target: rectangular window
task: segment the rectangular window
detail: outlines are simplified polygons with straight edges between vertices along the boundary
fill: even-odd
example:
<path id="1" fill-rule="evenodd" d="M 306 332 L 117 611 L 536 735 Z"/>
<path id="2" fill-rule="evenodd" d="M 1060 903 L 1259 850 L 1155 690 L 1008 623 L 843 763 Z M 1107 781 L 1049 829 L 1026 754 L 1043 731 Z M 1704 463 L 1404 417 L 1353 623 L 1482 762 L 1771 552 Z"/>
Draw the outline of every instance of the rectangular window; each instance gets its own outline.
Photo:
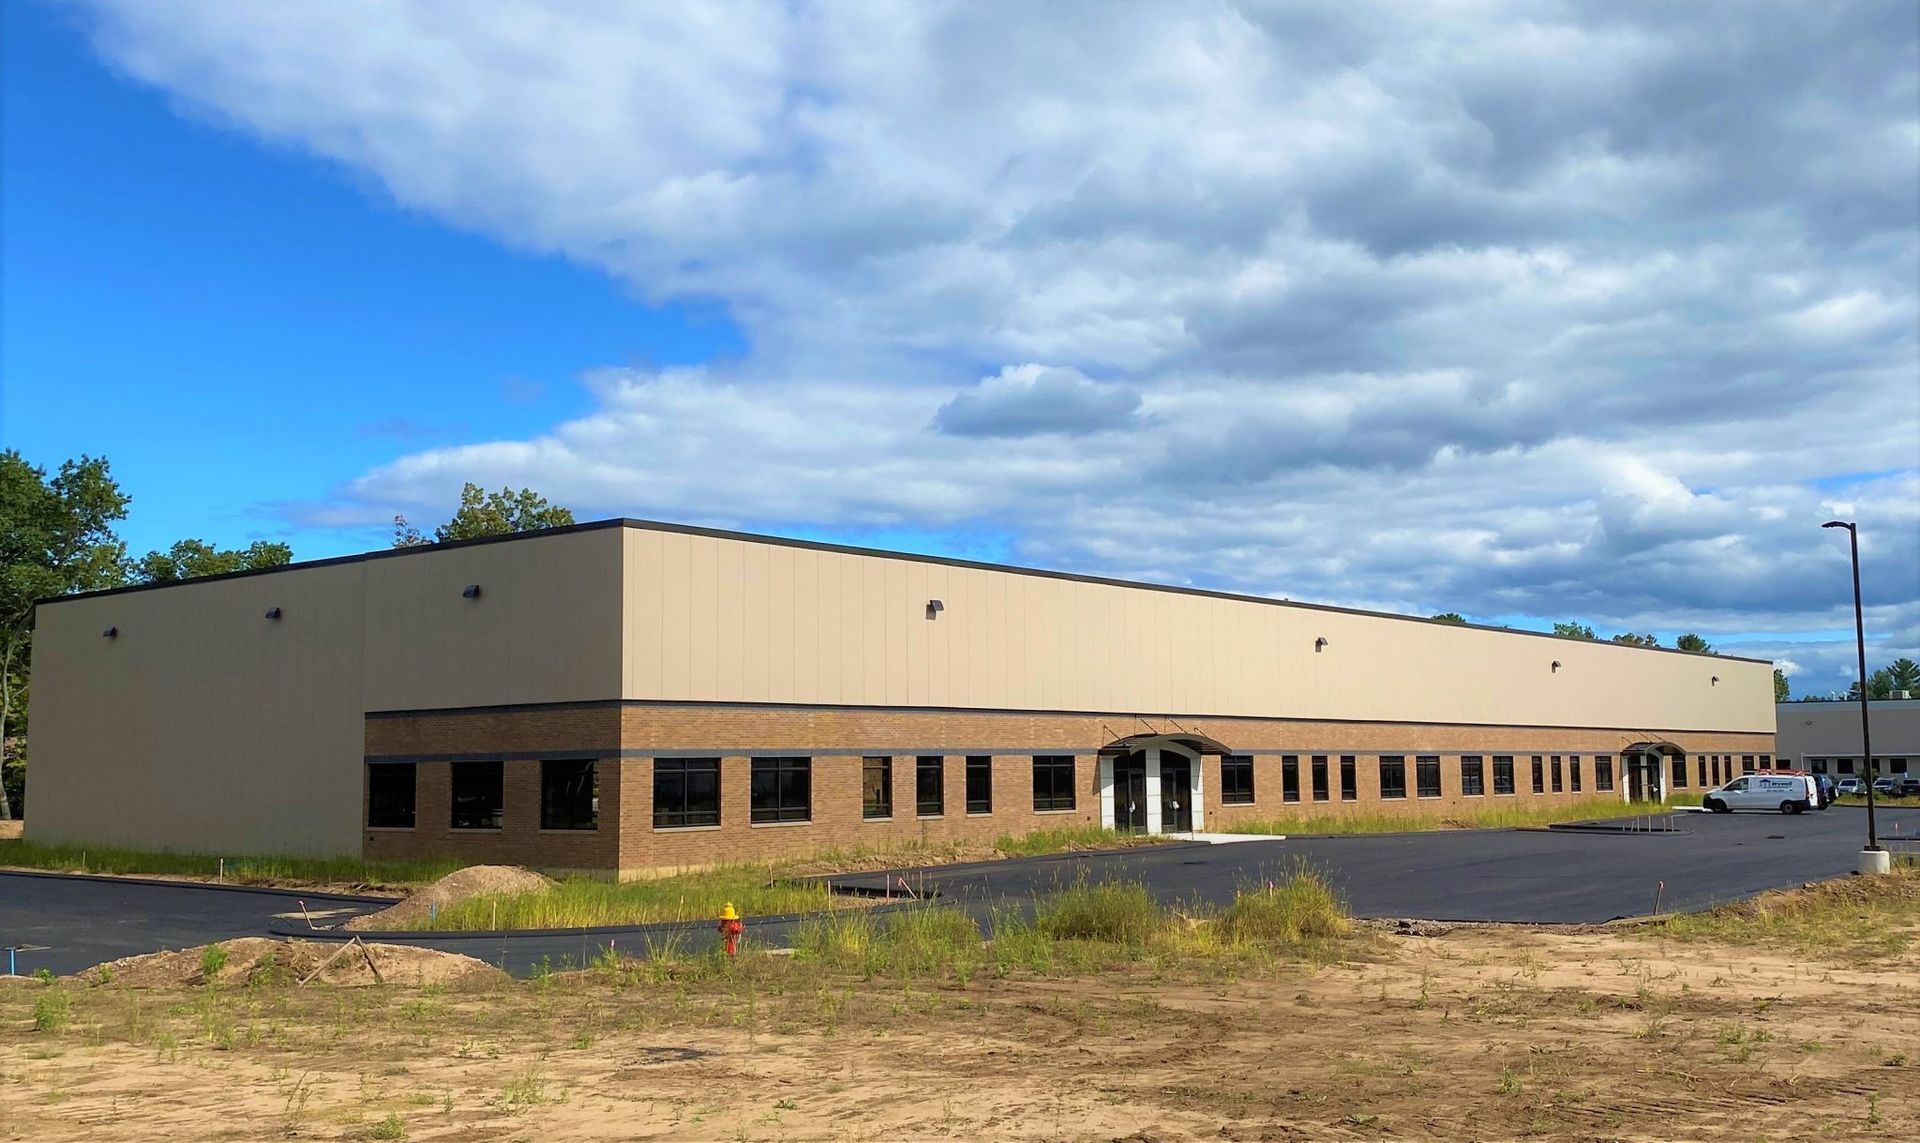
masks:
<path id="1" fill-rule="evenodd" d="M 1890 762 L 1890 772 L 1894 774 L 1899 774 L 1904 775 L 1908 773 L 1908 763 L 1906 758 L 1893 758 Z"/>
<path id="2" fill-rule="evenodd" d="M 922 817 L 938 817 L 944 814 L 944 756 L 918 756 L 916 767 L 916 813 Z"/>
<path id="3" fill-rule="evenodd" d="M 574 760 L 542 760 L 540 764 L 541 830 L 595 830 L 598 823 L 597 765 L 593 759 Z"/>
<path id="4" fill-rule="evenodd" d="M 1251 755 L 1226 755 L 1221 758 L 1221 804 L 1251 804 L 1255 803 L 1254 784 L 1254 761 Z"/>
<path id="5" fill-rule="evenodd" d="M 1533 793 L 1542 795 L 1545 791 L 1545 781 L 1544 760 L 1542 756 L 1532 756 L 1531 761 Z"/>
<path id="6" fill-rule="evenodd" d="M 1562 756 L 1551 756 L 1551 789 L 1557 793 L 1563 791 L 1563 761 Z"/>
<path id="7" fill-rule="evenodd" d="M 1698 775 L 1699 783 L 1703 787 L 1708 785 L 1707 774 L 1707 763 L 1706 756 L 1700 756 L 1696 762 L 1696 767 Z"/>
<path id="8" fill-rule="evenodd" d="M 1439 756 L 1417 756 L 1416 764 L 1417 796 L 1423 798 L 1440 797 L 1442 792 L 1441 767 Z"/>
<path id="9" fill-rule="evenodd" d="M 1511 795 L 1516 792 L 1513 756 L 1493 756 L 1493 790 L 1496 795 Z"/>
<path id="10" fill-rule="evenodd" d="M 1711 765 L 1712 777 L 1712 783 L 1716 786 L 1722 784 L 1721 769 L 1721 761 L 1720 756 L 1713 756 Z"/>
<path id="11" fill-rule="evenodd" d="M 451 762 L 451 829 L 502 829 L 504 813 L 503 778 L 503 763 L 499 761 Z"/>
<path id="12" fill-rule="evenodd" d="M 1317 802 L 1327 802 L 1330 797 L 1328 762 L 1328 756 L 1312 756 L 1311 767 L 1312 799 Z"/>
<path id="13" fill-rule="evenodd" d="M 1672 783 L 1675 788 L 1685 788 L 1687 784 L 1687 771 L 1686 760 L 1684 756 L 1675 756 L 1671 762 Z"/>
<path id="14" fill-rule="evenodd" d="M 1855 760 L 1851 758 L 1840 758 L 1836 760 L 1836 773 L 1844 775 L 1853 775 L 1855 772 Z"/>
<path id="15" fill-rule="evenodd" d="M 373 828 L 413 828 L 415 824 L 416 792 L 416 763 L 368 763 L 367 768 L 367 787 L 368 791 L 367 826 Z"/>
<path id="16" fill-rule="evenodd" d="M 712 826 L 720 825 L 720 758 L 655 759 L 653 765 L 654 787 L 654 829 Z"/>
<path id="17" fill-rule="evenodd" d="M 751 759 L 749 800 L 751 824 L 811 821 L 811 759 L 807 757 L 762 757 Z"/>
<path id="18" fill-rule="evenodd" d="M 862 812 L 864 820 L 885 820 L 892 818 L 893 804 L 892 757 L 888 756 L 869 756 L 862 759 Z"/>
<path id="19" fill-rule="evenodd" d="M 1400 799 L 1406 797 L 1405 756 L 1388 756 L 1384 755 L 1379 757 L 1380 796 L 1384 799 Z"/>
<path id="20" fill-rule="evenodd" d="M 1582 773 L 1581 760 L 1579 756 L 1569 756 L 1569 784 L 1571 792 L 1582 792 Z"/>
<path id="21" fill-rule="evenodd" d="M 1595 788 L 1599 791 L 1612 791 L 1614 787 L 1612 761 L 1610 756 L 1601 755 L 1595 757 L 1594 763 L 1595 771 Z"/>
<path id="22" fill-rule="evenodd" d="M 1760 757 L 1760 765 L 1764 768 L 1769 768 L 1772 764 L 1770 760 L 1771 755 L 1762 754 Z M 1781 769 L 1786 767 L 1785 760 L 1782 760 Z"/>
<path id="23" fill-rule="evenodd" d="M 1282 797 L 1284 803 L 1298 803 L 1300 799 L 1300 791 L 1298 757 L 1293 755 L 1282 755 Z"/>
<path id="24" fill-rule="evenodd" d="M 1755 756 L 1749 755 L 1743 755 L 1741 760 L 1742 774 L 1750 774 L 1755 772 L 1756 768 L 1756 761 Z"/>
<path id="25" fill-rule="evenodd" d="M 1071 756 L 1035 756 L 1033 766 L 1033 807 L 1035 811 L 1071 810 L 1075 808 L 1075 758 Z"/>
<path id="26" fill-rule="evenodd" d="M 1346 801 L 1357 801 L 1357 780 L 1356 759 L 1354 755 L 1340 756 L 1340 766 L 1341 800 Z"/>
<path id="27" fill-rule="evenodd" d="M 1484 795 L 1484 765 L 1482 756 L 1474 755 L 1461 756 L 1460 764 L 1461 782 L 1461 791 L 1464 796 L 1477 796 Z"/>
<path id="28" fill-rule="evenodd" d="M 966 810 L 968 814 L 991 814 L 993 806 L 992 787 L 993 769 L 991 756 L 967 756 L 965 764 Z"/>

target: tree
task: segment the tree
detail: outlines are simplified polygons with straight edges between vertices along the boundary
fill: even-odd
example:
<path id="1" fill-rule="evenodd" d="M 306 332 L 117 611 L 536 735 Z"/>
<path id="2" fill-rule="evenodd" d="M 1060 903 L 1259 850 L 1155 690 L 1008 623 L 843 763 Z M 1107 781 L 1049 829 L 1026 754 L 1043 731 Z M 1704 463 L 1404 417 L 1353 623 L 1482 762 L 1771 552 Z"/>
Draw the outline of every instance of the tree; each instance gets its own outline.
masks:
<path id="1" fill-rule="evenodd" d="M 1553 628 L 1553 634 L 1564 637 L 1596 641 L 1597 637 L 1592 627 L 1576 621 L 1554 623 Z"/>
<path id="2" fill-rule="evenodd" d="M 132 574 L 136 581 L 150 584 L 171 582 L 198 577 L 283 566 L 292 561 L 293 554 L 289 544 L 256 540 L 245 549 L 221 550 L 202 540 L 189 538 L 177 542 L 165 552 L 151 551 L 133 565 Z"/>
<path id="3" fill-rule="evenodd" d="M 1681 635 L 1676 639 L 1675 648 L 1682 651 L 1697 653 L 1709 653 L 1712 649 L 1710 644 L 1697 634 L 1686 633 Z"/>
<path id="4" fill-rule="evenodd" d="M 1774 695 L 1776 703 L 1782 703 L 1790 701 L 1790 690 L 1788 680 L 1783 670 L 1775 667 L 1773 674 Z"/>
<path id="5" fill-rule="evenodd" d="M 1464 625 L 1466 621 L 1463 616 L 1458 613 L 1452 612 L 1447 612 L 1434 615 L 1430 617 L 1433 621 L 1447 623 Z"/>
<path id="6" fill-rule="evenodd" d="M 1892 662 L 1888 667 L 1892 689 L 1904 690 L 1911 696 L 1920 689 L 1920 665 L 1910 658 L 1902 657 Z"/>
<path id="7" fill-rule="evenodd" d="M 86 456 L 66 461 L 51 479 L 43 468 L 29 464 L 16 449 L 0 453 L 0 778 L 12 767 L 17 773 L 20 763 L 9 758 L 12 734 L 20 728 L 15 716 L 16 698 L 23 697 L 30 675 L 30 619 L 36 599 L 121 585 L 126 579 L 126 547 L 113 531 L 113 522 L 124 518 L 130 497 L 119 490 L 105 459 Z M 11 818 L 12 809 L 6 782 L 0 779 L 0 819 Z"/>
<path id="8" fill-rule="evenodd" d="M 504 488 L 496 493 L 486 493 L 476 484 L 469 482 L 463 486 L 459 507 L 449 522 L 434 529 L 434 538 L 431 542 L 403 516 L 395 516 L 393 546 L 397 548 L 523 532 L 574 524 L 575 520 L 571 510 L 550 503 L 531 489 L 523 488 L 517 492 Z"/>
<path id="9" fill-rule="evenodd" d="M 1612 637 L 1611 642 L 1622 645 L 1651 648 L 1660 646 L 1658 638 L 1651 634 L 1620 633 Z"/>

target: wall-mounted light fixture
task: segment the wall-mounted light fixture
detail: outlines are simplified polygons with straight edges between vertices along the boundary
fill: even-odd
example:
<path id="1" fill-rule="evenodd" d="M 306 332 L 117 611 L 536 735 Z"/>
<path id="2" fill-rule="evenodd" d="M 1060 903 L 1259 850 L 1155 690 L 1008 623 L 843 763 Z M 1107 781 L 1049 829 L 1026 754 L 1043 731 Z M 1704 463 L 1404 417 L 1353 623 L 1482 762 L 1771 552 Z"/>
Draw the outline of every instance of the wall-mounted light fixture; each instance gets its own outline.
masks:
<path id="1" fill-rule="evenodd" d="M 1556 673 L 1561 669 L 1562 665 L 1561 661 L 1556 660 L 1551 662 L 1551 671 Z"/>
<path id="2" fill-rule="evenodd" d="M 481 587 L 477 584 L 469 584 L 464 587 L 462 594 L 463 598 L 470 599 L 477 599 L 481 593 Z"/>
<path id="3" fill-rule="evenodd" d="M 117 638 L 117 626 L 108 626 L 102 632 L 102 636 L 109 639 Z"/>
<path id="4" fill-rule="evenodd" d="M 264 618 L 271 620 L 279 620 L 282 615 L 282 609 L 277 606 L 268 609 L 264 614 Z"/>
<path id="5" fill-rule="evenodd" d="M 1329 641 L 1324 637 L 1316 637 L 1314 644 L 1315 653 L 1323 652 L 1325 648 L 1329 645 Z"/>
<path id="6" fill-rule="evenodd" d="M 1710 680 L 1710 685 L 1716 686 L 1720 680 L 1719 676 L 1712 676 Z"/>
<path id="7" fill-rule="evenodd" d="M 926 618 L 930 620 L 936 619 L 940 613 L 944 610 L 944 604 L 942 600 L 935 598 L 927 600 L 926 607 Z"/>

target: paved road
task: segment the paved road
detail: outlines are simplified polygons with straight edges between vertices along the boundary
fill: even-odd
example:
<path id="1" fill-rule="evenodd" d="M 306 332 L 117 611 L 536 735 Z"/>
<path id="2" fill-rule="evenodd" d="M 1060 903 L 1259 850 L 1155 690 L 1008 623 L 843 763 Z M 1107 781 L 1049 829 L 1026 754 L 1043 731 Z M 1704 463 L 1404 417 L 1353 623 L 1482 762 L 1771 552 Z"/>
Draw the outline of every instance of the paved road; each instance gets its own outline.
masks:
<path id="1" fill-rule="evenodd" d="M 1077 879 L 1143 881 L 1162 901 L 1226 902 L 1238 887 L 1284 873 L 1301 860 L 1327 874 L 1359 917 L 1590 923 L 1651 911 L 1657 882 L 1665 881 L 1662 909 L 1694 909 L 1852 871 L 1864 834 L 1864 812 L 1838 808 L 1808 815 L 1678 815 L 1678 832 L 1627 835 L 1557 831 L 1463 831 L 1162 846 L 1111 854 L 1067 855 L 896 872 L 984 919 L 995 905 L 1019 905 Z M 386 902 L 143 881 L 0 873 L 0 945 L 40 946 L 19 953 L 19 971 L 73 972 L 108 959 L 239 936 L 290 932 L 300 923 L 297 900 L 304 896 L 311 908 L 357 912 Z M 584 964 L 612 942 L 623 952 L 638 952 L 667 939 L 698 948 L 712 940 L 710 925 L 703 923 L 560 935 L 435 935 L 404 938 L 403 942 L 465 953 L 525 977 L 543 962 L 557 967 Z M 1920 849 L 1920 810 L 1881 811 L 1881 833 L 1903 848 Z M 748 937 L 777 947 L 790 941 L 791 922 L 755 920 Z M 842 885 L 876 887 L 897 874 L 873 873 L 832 878 Z"/>

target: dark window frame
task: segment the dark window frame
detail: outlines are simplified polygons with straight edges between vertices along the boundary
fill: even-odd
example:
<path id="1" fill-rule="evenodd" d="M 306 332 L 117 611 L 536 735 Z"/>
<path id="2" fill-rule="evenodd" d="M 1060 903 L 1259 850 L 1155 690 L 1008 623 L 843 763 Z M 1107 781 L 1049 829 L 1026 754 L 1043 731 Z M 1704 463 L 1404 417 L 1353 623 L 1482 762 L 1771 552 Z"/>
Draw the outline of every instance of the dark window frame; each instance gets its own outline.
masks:
<path id="1" fill-rule="evenodd" d="M 1672 788 L 1677 789 L 1688 788 L 1688 769 L 1686 764 L 1687 760 L 1684 755 L 1676 755 L 1672 757 L 1670 767 L 1672 783 Z"/>
<path id="2" fill-rule="evenodd" d="M 540 829 L 546 831 L 586 832 L 597 831 L 599 824 L 599 770 L 597 760 L 592 758 L 541 759 L 539 763 Z M 581 798 L 584 791 L 584 818 L 577 815 L 582 806 L 569 804 Z M 563 767 L 575 767 L 571 776 L 564 772 Z M 584 774 L 584 790 L 576 788 Z"/>
<path id="3" fill-rule="evenodd" d="M 1612 757 L 1608 755 L 1596 755 L 1594 759 L 1595 777 L 1595 791 L 1608 792 L 1615 790 L 1614 782 Z"/>
<path id="4" fill-rule="evenodd" d="M 1461 796 L 1484 796 L 1486 791 L 1485 782 L 1485 764 L 1484 757 L 1480 755 L 1461 755 L 1460 760 Z"/>
<path id="5" fill-rule="evenodd" d="M 1228 754 L 1221 757 L 1220 801 L 1222 805 L 1255 805 L 1255 781 L 1253 756 Z"/>
<path id="6" fill-rule="evenodd" d="M 750 824 L 789 824 L 811 822 L 811 756 L 766 756 L 750 758 L 749 783 L 749 802 Z"/>
<path id="7" fill-rule="evenodd" d="M 932 756 L 922 755 L 915 758 L 916 816 L 920 818 L 944 818 L 946 756 Z"/>
<path id="8" fill-rule="evenodd" d="M 1575 793 L 1583 792 L 1583 781 L 1581 756 L 1571 754 L 1568 759 L 1569 791 Z"/>
<path id="9" fill-rule="evenodd" d="M 450 761 L 449 785 L 450 801 L 449 829 L 461 831 L 499 831 L 505 826 L 504 762 L 495 760 Z"/>
<path id="10" fill-rule="evenodd" d="M 1283 755 L 1281 759 L 1282 795 L 1282 803 L 1295 804 L 1301 802 L 1301 790 L 1299 776 L 1299 760 L 1297 755 Z"/>
<path id="11" fill-rule="evenodd" d="M 1357 755 L 1341 755 L 1340 760 L 1340 785 L 1342 801 L 1358 801 L 1357 766 Z"/>
<path id="12" fill-rule="evenodd" d="M 1325 755 L 1313 755 L 1311 759 L 1311 784 L 1312 800 L 1317 803 L 1323 803 L 1330 800 L 1329 770 L 1328 766 L 1329 758 Z"/>
<path id="13" fill-rule="evenodd" d="M 1494 755 L 1492 761 L 1493 794 L 1511 796 L 1517 793 L 1514 763 L 1514 756 Z"/>
<path id="14" fill-rule="evenodd" d="M 991 756 L 965 756 L 965 812 L 969 815 L 978 816 L 991 815 L 993 811 L 993 761 Z"/>
<path id="15" fill-rule="evenodd" d="M 1551 764 L 1551 790 L 1555 793 L 1564 792 L 1563 756 L 1553 754 L 1550 758 Z"/>
<path id="16" fill-rule="evenodd" d="M 1077 757 L 1072 755 L 1035 755 L 1033 759 L 1032 777 L 1033 787 L 1033 812 L 1063 812 L 1077 809 Z"/>
<path id="17" fill-rule="evenodd" d="M 1532 784 L 1532 790 L 1535 795 L 1541 795 L 1546 792 L 1545 771 L 1545 761 L 1544 756 L 1531 756 Z"/>
<path id="18" fill-rule="evenodd" d="M 366 763 L 367 779 L 367 829 L 415 829 L 417 822 L 418 794 L 418 764 L 411 762 Z M 400 779 L 404 776 L 404 796 L 402 796 Z"/>
<path id="19" fill-rule="evenodd" d="M 1385 800 L 1404 800 L 1407 796 L 1405 755 L 1379 755 L 1378 762 L 1380 799 Z"/>
<path id="20" fill-rule="evenodd" d="M 653 763 L 653 829 L 717 828 L 721 823 L 722 762 L 718 756 L 679 758 L 654 758 Z M 696 804 L 695 791 L 706 775 L 711 775 L 711 799 L 701 796 Z"/>
<path id="21" fill-rule="evenodd" d="M 1436 755 L 1421 755 L 1415 757 L 1416 798 L 1440 798 L 1443 793 L 1443 781 L 1441 773 L 1441 757 Z"/>
<path id="22" fill-rule="evenodd" d="M 861 788 L 863 821 L 887 821 L 892 819 L 894 807 L 893 772 L 893 756 L 862 756 Z"/>

